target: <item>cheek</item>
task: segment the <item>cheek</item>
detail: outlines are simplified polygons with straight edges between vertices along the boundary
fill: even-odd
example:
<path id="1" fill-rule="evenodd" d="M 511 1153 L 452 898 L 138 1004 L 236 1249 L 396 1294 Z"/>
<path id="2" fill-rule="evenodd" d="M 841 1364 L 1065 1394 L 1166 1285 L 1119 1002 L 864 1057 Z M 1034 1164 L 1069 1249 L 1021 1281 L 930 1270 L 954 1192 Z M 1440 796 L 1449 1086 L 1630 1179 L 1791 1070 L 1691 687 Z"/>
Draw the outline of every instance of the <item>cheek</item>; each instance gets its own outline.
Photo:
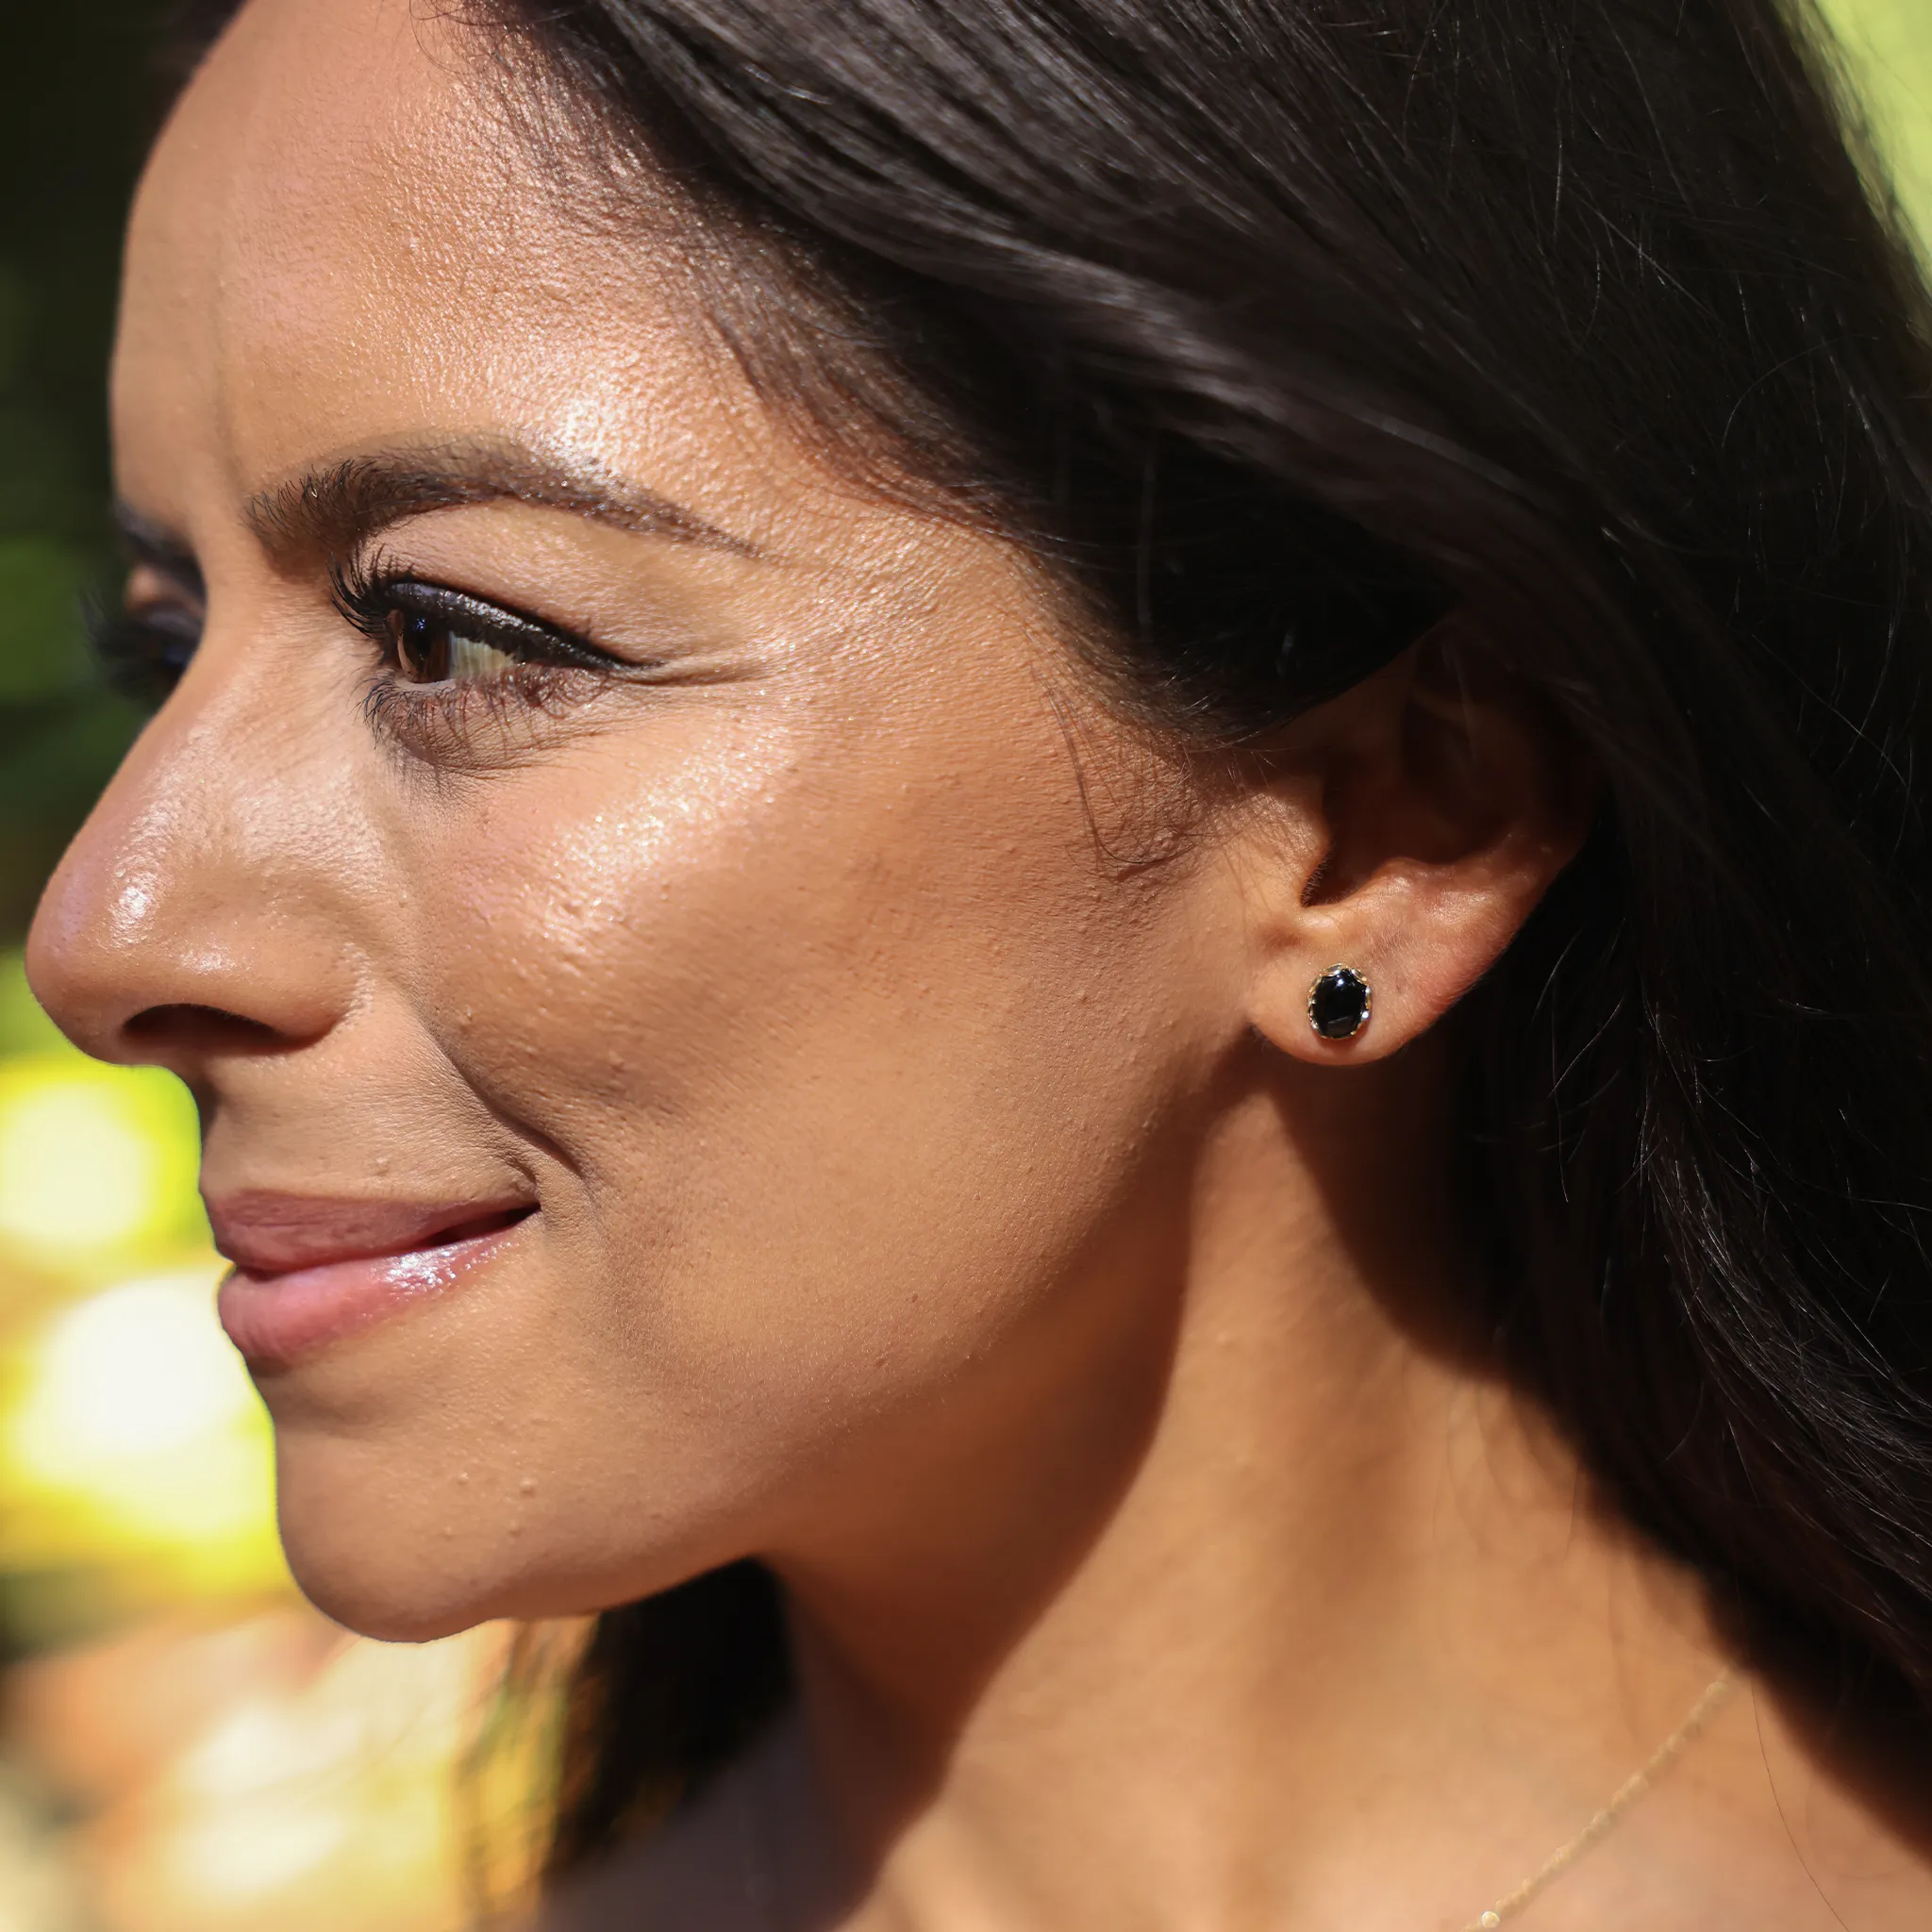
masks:
<path id="1" fill-rule="evenodd" d="M 1119 1274 L 1095 1266 L 1091 1243 L 1145 1188 L 1150 1124 L 1186 1078 L 1175 1060 L 1200 1050 L 1161 1019 L 1189 967 L 1184 908 L 1151 913 L 1100 883 L 1075 788 L 1050 748 L 953 783 L 928 755 L 913 786 L 901 764 L 799 757 L 795 735 L 720 732 L 678 757 L 611 738 L 442 800 L 397 834 L 410 995 L 450 1062 L 528 1152 L 543 1206 L 532 1261 L 270 1394 L 279 1429 L 284 1531 L 297 1573 L 326 1607 L 358 1629 L 423 1636 L 491 1614 L 546 1614 L 617 1602 L 791 1536 L 822 1498 L 899 1476 L 898 1443 L 942 1394 L 1086 1357 L 1064 1341 L 1124 1302 Z"/>
<path id="2" fill-rule="evenodd" d="M 1173 1043 L 1134 1049 L 1122 1031 L 1153 1024 L 1145 985 L 1158 944 L 1129 901 L 1102 886 L 1074 780 L 1048 748 L 1015 765 L 970 745 L 971 775 L 947 774 L 938 744 L 878 758 L 803 755 L 797 736 L 768 728 L 712 737 L 684 756 L 650 756 L 612 736 L 555 765 L 493 781 L 425 848 L 422 1002 L 453 1061 L 503 1120 L 549 1150 L 543 1219 L 565 1250 L 578 1340 L 615 1374 L 615 1352 L 686 1405 L 760 1435 L 827 1402 L 885 1402 L 949 1373 L 1060 1272 L 1128 1162 Z"/>

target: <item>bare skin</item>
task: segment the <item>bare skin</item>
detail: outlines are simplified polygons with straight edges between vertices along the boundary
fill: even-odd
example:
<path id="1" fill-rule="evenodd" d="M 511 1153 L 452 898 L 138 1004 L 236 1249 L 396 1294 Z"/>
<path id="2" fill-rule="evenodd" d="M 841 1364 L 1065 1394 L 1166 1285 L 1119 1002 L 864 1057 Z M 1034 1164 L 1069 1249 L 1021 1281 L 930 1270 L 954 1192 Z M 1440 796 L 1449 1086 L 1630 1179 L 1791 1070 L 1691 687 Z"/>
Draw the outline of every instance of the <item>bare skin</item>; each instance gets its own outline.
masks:
<path id="1" fill-rule="evenodd" d="M 1173 1932 L 1461 1927 L 1574 1832 L 1728 1660 L 1693 1581 L 1594 1505 L 1568 1450 L 1452 1340 L 1462 1266 L 1444 1191 L 1442 1017 L 1498 954 L 1578 843 L 1590 803 L 1508 687 L 1459 684 L 1433 641 L 1293 728 L 1265 774 L 1204 802 L 1080 669 L 1061 599 L 1006 545 L 841 485 L 763 408 L 708 331 L 660 224 L 613 238 L 524 149 L 472 44 L 395 0 L 254 0 L 161 140 L 135 215 L 113 398 L 121 490 L 150 542 L 131 606 L 200 633 L 198 651 L 49 889 L 28 962 L 49 1008 L 91 1052 L 177 1069 L 202 1104 L 210 1208 L 244 1261 L 305 1204 L 472 1209 L 496 1230 L 485 1263 L 370 1325 L 252 1363 L 276 1424 L 284 1539 L 303 1587 L 349 1625 L 399 1639 L 616 1604 L 753 1554 L 787 1584 L 804 1685 L 797 1715 L 696 1814 L 554 1907 L 558 1926 Z M 1545 1928 L 1894 1928 L 1932 1922 L 1926 1818 L 1905 1781 L 1824 1740 L 1755 1679 L 1658 1793 L 1524 1920 Z M 513 673 L 498 628 L 436 678 L 344 619 L 330 571 L 521 611 L 617 659 L 608 675 Z M 1345 1044 L 1312 1035 L 1307 988 L 1338 960 L 1374 982 L 1373 1024 Z M 1186 843 L 1136 869 L 1106 856 L 1188 821 Z"/>

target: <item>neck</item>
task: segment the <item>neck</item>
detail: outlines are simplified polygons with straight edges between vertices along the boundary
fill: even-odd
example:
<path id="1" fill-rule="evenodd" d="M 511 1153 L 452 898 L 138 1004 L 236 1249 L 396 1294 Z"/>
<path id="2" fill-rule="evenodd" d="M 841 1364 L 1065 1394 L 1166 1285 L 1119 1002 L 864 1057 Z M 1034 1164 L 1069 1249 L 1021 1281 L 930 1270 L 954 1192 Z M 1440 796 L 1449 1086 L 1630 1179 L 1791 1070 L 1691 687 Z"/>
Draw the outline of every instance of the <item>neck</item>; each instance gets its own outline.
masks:
<path id="1" fill-rule="evenodd" d="M 822 1805 L 852 1857 L 862 1923 L 939 1932 L 957 1926 L 1223 1927 L 1467 1923 L 1565 1839 L 1674 1724 L 1720 1662 L 1689 1582 L 1590 1504 L 1574 1460 L 1508 1389 L 1431 1336 L 1427 1311 L 1456 1305 L 1456 1240 L 1432 1170 L 1428 1070 L 1410 1066 L 1288 1097 L 1259 1082 L 1221 1109 L 1173 1188 L 1142 1187 L 1129 1237 L 1105 1262 L 1105 1315 L 1084 1327 L 1078 1292 L 1037 1351 L 1041 1390 L 961 1391 L 949 1429 L 923 1417 L 892 1496 L 860 1498 L 808 1549 L 775 1558 L 793 1604 L 804 1707 Z M 1353 1191 L 1321 1164 L 1320 1147 L 1375 1148 L 1375 1173 Z"/>

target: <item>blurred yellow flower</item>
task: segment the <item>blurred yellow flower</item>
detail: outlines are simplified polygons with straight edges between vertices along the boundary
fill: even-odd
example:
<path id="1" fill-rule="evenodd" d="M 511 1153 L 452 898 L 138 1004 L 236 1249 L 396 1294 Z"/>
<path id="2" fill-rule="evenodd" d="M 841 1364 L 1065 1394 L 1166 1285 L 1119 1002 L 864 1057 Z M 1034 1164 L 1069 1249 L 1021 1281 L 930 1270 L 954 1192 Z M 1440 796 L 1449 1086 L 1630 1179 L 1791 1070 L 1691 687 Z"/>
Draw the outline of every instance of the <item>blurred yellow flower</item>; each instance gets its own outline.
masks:
<path id="1" fill-rule="evenodd" d="M 194 1241 L 200 1219 L 194 1192 L 199 1139 L 192 1104 L 176 1079 L 157 1070 L 101 1067 L 69 1051 L 25 1055 L 0 1064 L 0 1253 L 35 1272 L 92 1274 L 119 1260 L 138 1260 Z"/>
<path id="2" fill-rule="evenodd" d="M 243 1370 L 214 1321 L 210 1301 L 222 1264 L 209 1262 L 118 1285 L 61 1311 L 29 1339 L 18 1358 L 19 1400 L 7 1417 L 0 1450 L 8 1501 L 0 1559 L 70 1562 L 171 1552 L 193 1569 L 232 1583 L 239 1570 L 267 1582 L 275 1576 L 272 1442 L 266 1418 Z"/>

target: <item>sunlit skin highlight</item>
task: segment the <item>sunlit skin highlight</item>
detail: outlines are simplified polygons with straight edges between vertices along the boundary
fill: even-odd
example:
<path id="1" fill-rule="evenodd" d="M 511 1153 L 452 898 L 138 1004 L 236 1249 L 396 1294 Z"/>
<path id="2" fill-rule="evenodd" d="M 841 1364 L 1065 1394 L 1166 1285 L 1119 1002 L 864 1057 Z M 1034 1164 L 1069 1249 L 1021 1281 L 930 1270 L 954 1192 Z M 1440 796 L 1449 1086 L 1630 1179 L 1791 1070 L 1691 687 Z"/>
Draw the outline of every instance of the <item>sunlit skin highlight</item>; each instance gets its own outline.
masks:
<path id="1" fill-rule="evenodd" d="M 1569 1836 L 1674 1724 L 1725 1657 L 1694 1584 L 1597 1505 L 1567 1452 L 1457 1341 L 1463 1254 L 1447 1199 L 1443 1015 L 1496 958 L 1584 836 L 1592 800 L 1507 682 L 1452 675 L 1440 639 L 1291 727 L 1266 761 L 1213 786 L 1125 719 L 1073 641 L 1070 600 L 996 535 L 866 494 L 763 405 L 704 320 L 659 215 L 626 236 L 578 216 L 564 174 L 532 160 L 475 44 L 396 0 L 253 0 L 192 86 L 159 144 L 135 210 L 112 399 L 136 612 L 199 635 L 192 661 L 70 853 L 41 910 L 28 968 L 50 1010 L 90 1052 L 175 1068 L 202 1107 L 205 1195 L 245 1274 L 380 1265 L 428 1288 L 248 1353 L 275 1424 L 283 1537 L 302 1587 L 348 1625 L 395 1639 L 615 1605 L 753 1554 L 787 1583 L 803 1686 L 793 1740 L 743 1775 L 778 1844 L 828 1879 L 853 1932 L 1461 1925 Z M 1925 1923 L 1924 1866 L 1754 1689 L 1641 1813 L 1537 1909 L 1547 1927 L 1886 1927 Z M 756 1925 L 706 1813 L 555 1910 L 557 1925 Z M 1373 1023 L 1344 1042 L 1310 1031 L 1308 987 L 1339 960 L 1373 983 Z M 501 1219 L 474 1267 L 422 1256 L 471 1212 Z"/>

